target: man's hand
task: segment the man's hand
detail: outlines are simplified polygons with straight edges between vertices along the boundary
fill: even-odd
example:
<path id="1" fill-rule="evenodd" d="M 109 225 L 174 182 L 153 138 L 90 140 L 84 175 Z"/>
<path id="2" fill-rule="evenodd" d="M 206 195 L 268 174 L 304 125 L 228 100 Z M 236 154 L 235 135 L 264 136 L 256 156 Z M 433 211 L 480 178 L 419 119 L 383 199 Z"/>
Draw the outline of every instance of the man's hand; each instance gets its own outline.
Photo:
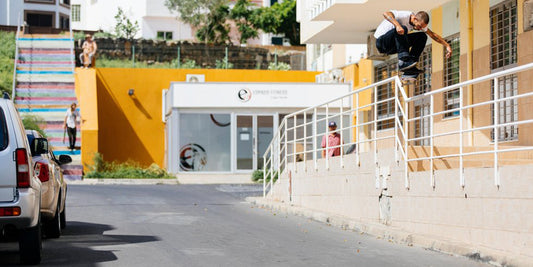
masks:
<path id="1" fill-rule="evenodd" d="M 446 57 L 447 59 L 451 57 L 452 53 L 452 49 L 450 45 L 448 44 L 446 47 L 446 52 L 447 50 L 446 55 Z"/>
<path id="2" fill-rule="evenodd" d="M 396 30 L 398 34 L 403 35 L 405 32 L 402 26 L 401 25 L 397 25 L 399 26 L 396 26 Z"/>

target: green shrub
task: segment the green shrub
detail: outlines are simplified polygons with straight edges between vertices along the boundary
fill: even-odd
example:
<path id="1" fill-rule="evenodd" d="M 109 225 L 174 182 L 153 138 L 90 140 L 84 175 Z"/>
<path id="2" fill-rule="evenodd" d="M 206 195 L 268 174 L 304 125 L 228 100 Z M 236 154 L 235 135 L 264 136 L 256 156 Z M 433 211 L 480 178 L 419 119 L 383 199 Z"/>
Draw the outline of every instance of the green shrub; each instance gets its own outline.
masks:
<path id="1" fill-rule="evenodd" d="M 45 125 L 46 121 L 41 117 L 36 115 L 25 115 L 23 116 L 22 117 L 22 121 L 24 126 L 26 130 L 35 130 L 41 134 L 45 139 L 47 136 L 43 130 L 42 131 L 41 126 Z"/>
<path id="2" fill-rule="evenodd" d="M 226 60 L 219 60 L 217 59 L 215 64 L 215 68 L 218 69 L 233 69 L 234 65 L 234 64 L 230 62 L 226 62 Z"/>
<path id="3" fill-rule="evenodd" d="M 93 165 L 88 166 L 89 172 L 83 177 L 88 178 L 170 178 L 176 178 L 154 163 L 147 168 L 143 168 L 137 163 L 133 161 L 123 162 L 125 163 L 111 162 L 105 162 L 101 154 L 96 152 L 93 158 Z"/>
<path id="4" fill-rule="evenodd" d="M 252 181 L 257 183 L 261 183 L 263 182 L 264 172 L 263 170 L 255 170 L 252 174 L 252 178 L 251 176 Z M 274 182 L 276 182 L 278 178 L 278 172 L 274 172 Z M 266 177 L 266 182 L 269 183 L 271 178 L 271 176 L 269 172 L 268 175 Z"/>
<path id="5" fill-rule="evenodd" d="M 183 69 L 195 69 L 200 68 L 196 65 L 196 61 L 195 60 L 191 60 L 190 59 L 186 60 L 183 64 L 182 62 L 181 67 Z"/>
<path id="6" fill-rule="evenodd" d="M 13 74 L 15 51 L 16 44 L 15 41 L 15 33 L 11 32 L 6 32 L 0 31 L 0 98 L 4 91 L 11 95 L 13 83 Z"/>
<path id="7" fill-rule="evenodd" d="M 263 179 L 263 170 L 255 170 L 252 174 L 252 178 L 251 178 L 253 182 L 258 182 L 258 181 Z"/>
<path id="8" fill-rule="evenodd" d="M 283 70 L 288 71 L 286 70 L 291 70 L 291 66 L 289 64 L 282 62 L 278 62 L 277 64 L 274 62 L 270 62 L 268 68 L 268 70 Z"/>

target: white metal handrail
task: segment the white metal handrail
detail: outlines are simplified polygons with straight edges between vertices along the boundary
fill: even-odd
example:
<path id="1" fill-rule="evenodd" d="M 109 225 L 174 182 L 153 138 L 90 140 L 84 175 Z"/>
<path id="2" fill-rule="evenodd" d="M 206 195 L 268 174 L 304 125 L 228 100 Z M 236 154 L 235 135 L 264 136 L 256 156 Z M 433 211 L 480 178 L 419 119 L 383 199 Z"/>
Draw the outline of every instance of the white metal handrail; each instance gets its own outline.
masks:
<path id="1" fill-rule="evenodd" d="M 265 178 L 281 175 L 290 162 L 296 168 L 296 162 L 302 160 L 306 171 L 310 161 L 317 170 L 318 153 L 332 149 L 341 148 L 340 163 L 344 167 L 345 149 L 355 144 L 354 154 L 358 165 L 362 144 L 374 144 L 370 149 L 374 154 L 374 162 L 378 167 L 377 142 L 393 139 L 397 162 L 403 160 L 405 177 L 405 187 L 409 189 L 409 163 L 420 161 L 430 161 L 429 173 L 432 187 L 435 187 L 434 173 L 435 169 L 434 161 L 449 158 L 459 158 L 459 178 L 461 186 L 465 187 L 464 167 L 465 161 L 463 157 L 488 154 L 493 154 L 494 182 L 496 186 L 500 186 L 499 169 L 499 153 L 533 150 L 533 146 L 527 145 L 500 148 L 499 129 L 533 123 L 533 118 L 509 119 L 499 122 L 499 115 L 500 106 L 513 101 L 517 107 L 526 102 L 520 100 L 533 96 L 533 92 L 521 92 L 516 88 L 517 93 L 510 96 L 499 97 L 499 79 L 528 70 L 533 70 L 533 62 L 521 66 L 480 77 L 418 95 L 409 97 L 398 77 L 392 77 L 353 91 L 324 103 L 289 114 L 282 121 L 279 129 L 264 156 Z M 356 135 L 347 142 L 346 137 L 341 145 L 321 147 L 317 141 L 327 133 L 327 126 L 318 127 L 318 123 L 327 123 L 332 120 L 341 120 L 338 132 Z M 472 103 L 464 103 L 464 91 L 467 87 L 492 80 L 494 86 L 492 99 L 475 103 L 472 96 Z M 487 143 L 487 147 L 480 151 L 464 151 L 466 135 L 489 130 L 493 131 L 493 141 Z M 465 125 L 466 113 L 481 107 L 492 108 L 490 115 L 494 118 L 490 125 Z M 459 106 L 448 110 L 436 111 L 434 97 L 452 90 L 459 90 Z M 435 155 L 436 138 L 452 138 L 459 135 L 459 151 L 444 155 Z M 459 124 L 457 128 L 436 132 L 434 128 L 435 118 L 450 113 L 458 113 Z M 408 153 L 421 140 L 429 140 L 429 156 L 417 157 Z M 429 119 L 429 134 L 417 136 L 410 132 L 411 124 Z M 421 113 L 414 117 L 414 109 L 416 102 L 429 99 L 429 114 Z M 378 90 L 379 86 L 390 86 L 394 88 L 393 96 L 383 99 L 378 99 Z M 343 116 L 349 116 L 356 119 L 347 126 L 343 124 Z M 381 131 L 379 126 L 387 122 L 391 124 L 389 129 L 395 132 Z M 371 101 L 360 106 L 362 92 Z M 264 182 L 264 196 L 273 183 L 273 178 L 268 185 Z M 379 118 L 379 107 L 386 109 L 386 116 Z M 360 138 L 360 133 L 366 130 L 371 135 L 364 139 Z M 326 153 L 325 162 L 327 170 L 329 167 L 329 153 Z M 368 112 L 368 117 L 361 116 L 360 111 Z M 317 118 L 319 112 L 326 115 L 322 118 Z M 336 103 L 341 103 L 338 108 L 331 108 Z M 473 147 L 473 141 L 470 141 L 469 147 Z M 304 118 L 303 122 L 299 122 L 298 118 Z M 301 149 L 296 148 L 303 145 Z"/>
<path id="2" fill-rule="evenodd" d="M 14 66 L 13 71 L 12 90 L 11 100 L 15 101 L 16 94 L 15 89 L 16 91 L 16 83 L 17 85 L 16 79 L 17 69 L 19 57 L 19 39 L 21 23 L 21 13 L 19 13 L 17 21 L 18 25 L 17 26 L 17 31 L 15 37 L 15 51 Z"/>

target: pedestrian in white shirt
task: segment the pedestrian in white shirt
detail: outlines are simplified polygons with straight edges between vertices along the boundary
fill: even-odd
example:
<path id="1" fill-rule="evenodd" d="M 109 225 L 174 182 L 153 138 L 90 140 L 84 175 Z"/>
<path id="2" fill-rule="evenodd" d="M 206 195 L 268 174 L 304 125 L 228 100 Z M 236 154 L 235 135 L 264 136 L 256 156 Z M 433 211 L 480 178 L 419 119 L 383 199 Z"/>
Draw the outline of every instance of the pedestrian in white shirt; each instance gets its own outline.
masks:
<path id="1" fill-rule="evenodd" d="M 77 105 L 75 104 L 77 103 L 72 103 L 69 109 L 67 109 L 67 110 L 64 122 L 64 127 L 66 130 L 68 134 L 69 140 L 69 149 L 73 150 L 75 149 L 76 137 L 76 132 L 77 132 L 76 128 L 77 118 L 79 117 L 81 122 L 81 117 L 78 110 L 76 110 Z"/>

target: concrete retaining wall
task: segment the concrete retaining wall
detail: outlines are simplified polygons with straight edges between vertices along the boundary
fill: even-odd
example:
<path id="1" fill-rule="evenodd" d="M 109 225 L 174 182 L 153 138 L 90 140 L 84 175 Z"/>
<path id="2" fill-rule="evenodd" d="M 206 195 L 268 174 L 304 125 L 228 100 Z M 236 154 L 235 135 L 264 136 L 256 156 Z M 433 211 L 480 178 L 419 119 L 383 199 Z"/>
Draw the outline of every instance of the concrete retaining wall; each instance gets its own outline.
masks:
<path id="1" fill-rule="evenodd" d="M 329 163 L 330 169 L 325 169 L 325 159 L 318 160 L 318 170 L 314 170 L 313 161 L 307 161 L 307 171 L 303 162 L 291 163 L 272 189 L 269 199 L 352 219 L 359 222 L 358 229 L 364 228 L 369 225 L 382 225 L 382 229 L 399 230 L 404 233 L 400 238 L 407 242 L 415 240 L 426 240 L 418 245 L 431 246 L 435 244 L 456 244 L 439 246 L 439 248 L 456 254 L 486 255 L 486 260 L 495 261 L 505 265 L 518 265 L 531 266 L 533 262 L 533 178 L 533 165 L 505 166 L 500 168 L 501 184 L 499 188 L 494 186 L 493 168 L 465 168 L 465 188 L 460 186 L 459 169 L 435 171 L 435 189 L 431 185 L 431 179 L 428 172 L 411 173 L 409 179 L 410 188 L 406 189 L 404 176 L 403 163 L 396 164 L 393 150 L 381 150 L 378 154 L 379 168 L 377 172 L 382 174 L 377 180 L 373 153 L 361 153 L 361 166 L 355 165 L 355 155 L 349 155 L 344 158 L 344 168 L 340 164 L 340 158 L 332 158 Z M 418 239 L 411 236 L 423 237 Z"/>

